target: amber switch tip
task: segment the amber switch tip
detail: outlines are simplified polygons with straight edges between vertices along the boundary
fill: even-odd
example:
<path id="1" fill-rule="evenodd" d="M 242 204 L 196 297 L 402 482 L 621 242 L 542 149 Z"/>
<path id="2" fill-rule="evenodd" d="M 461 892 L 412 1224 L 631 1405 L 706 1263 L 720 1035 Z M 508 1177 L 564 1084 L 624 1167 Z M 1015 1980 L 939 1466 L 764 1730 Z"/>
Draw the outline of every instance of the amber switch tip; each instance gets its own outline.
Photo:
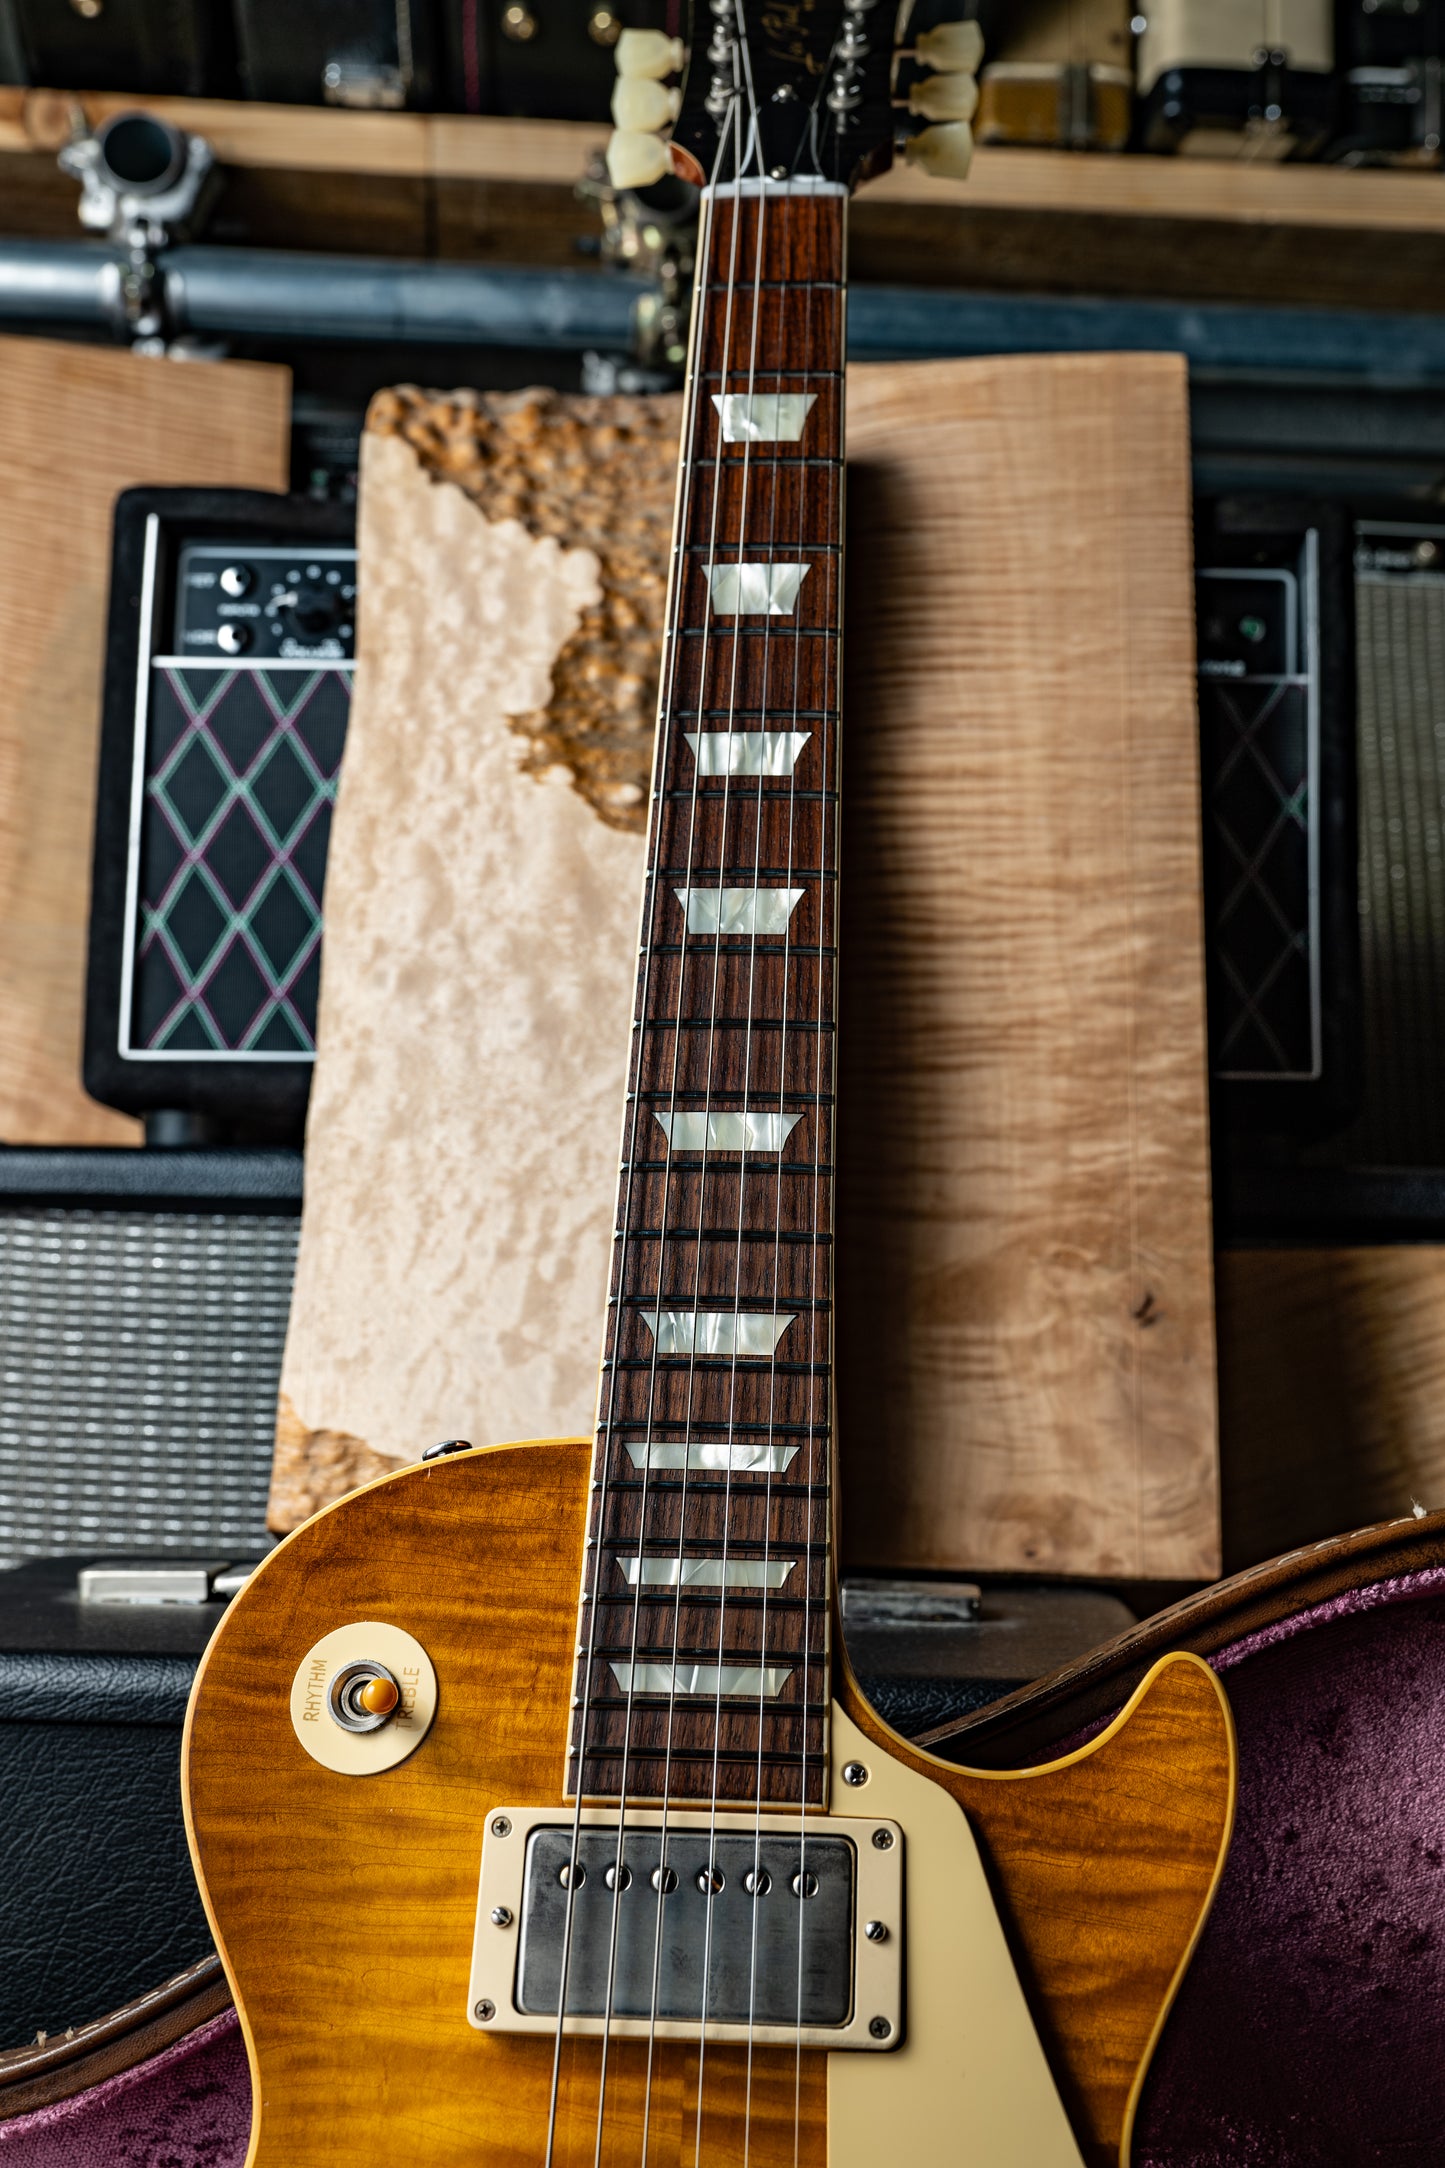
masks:
<path id="1" fill-rule="evenodd" d="M 399 1689 L 391 1679 L 375 1675 L 357 1693 L 357 1702 L 372 1716 L 389 1715 L 396 1707 L 400 1699 Z"/>

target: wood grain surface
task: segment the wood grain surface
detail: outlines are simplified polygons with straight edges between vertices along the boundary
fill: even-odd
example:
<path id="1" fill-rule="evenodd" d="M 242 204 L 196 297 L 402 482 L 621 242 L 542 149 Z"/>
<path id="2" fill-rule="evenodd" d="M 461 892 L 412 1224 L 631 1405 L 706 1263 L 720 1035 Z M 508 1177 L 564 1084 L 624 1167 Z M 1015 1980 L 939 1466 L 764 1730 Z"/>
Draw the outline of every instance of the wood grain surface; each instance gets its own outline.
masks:
<path id="1" fill-rule="evenodd" d="M 1217 1570 L 1212 1316 L 1184 377 L 1171 359 L 1121 356 L 888 366 L 849 373 L 851 600 L 845 642 L 841 1207 L 843 1539 L 849 1563 L 1201 1577 Z M 487 492 L 487 428 L 455 399 L 364 450 L 360 540 L 369 605 L 328 879 L 329 941 L 274 1526 L 288 1527 L 376 1465 L 440 1438 L 579 1432 L 592 1420 L 626 1066 L 643 843 L 603 828 L 570 790 L 526 775 L 506 715 L 546 699 L 504 687 L 540 625 L 499 602 L 530 499 Z M 637 480 L 620 544 L 664 561 L 672 502 L 654 437 L 636 414 L 589 461 Z M 558 498 L 574 487 L 548 424 L 530 440 Z M 525 578 L 541 597 L 582 553 L 540 549 Z M 433 850 L 463 820 L 468 853 Z M 566 1107 L 564 1123 L 538 1124 L 536 1107 Z"/>
<path id="2" fill-rule="evenodd" d="M 0 817 L 0 1141 L 10 1143 L 112 1144 L 139 1141 L 139 1124 L 89 1101 L 80 1084 L 80 1059 L 93 808 L 112 507 L 119 490 L 142 484 L 190 484 L 285 489 L 289 432 L 289 372 L 278 367 L 236 363 L 192 365 L 49 341 L 0 338 Z"/>
<path id="3" fill-rule="evenodd" d="M 566 1441 L 467 1454 L 385 1478 L 310 1522 L 270 1557 L 230 1608 L 203 1661 L 186 1731 L 187 1802 L 194 1854 L 248 2036 L 260 2125 L 249 2168 L 472 2168 L 477 2159 L 532 2168 L 540 2153 L 553 2051 L 546 2037 L 487 2035 L 466 2024 L 465 2002 L 483 1820 L 500 1803 L 561 1803 L 578 1572 L 587 1501 L 588 1444 Z M 1090 2164 L 1118 2158 L 1132 2086 L 1211 1894 L 1232 1810 L 1232 1734 L 1213 1677 L 1187 1658 L 1161 1672 L 1120 1730 L 1072 1764 L 1013 1779 L 971 1774 L 931 1760 L 887 1734 L 843 1681 L 848 1710 L 886 1750 L 933 1774 L 962 1804 L 983 1850 L 1054 2067 Z M 439 1674 L 438 1717 L 421 1749 L 386 1774 L 353 1781 L 319 1768 L 298 1747 L 288 1718 L 291 1677 L 311 1644 L 339 1623 L 387 1620 L 418 1636 Z M 757 2113 L 749 2158 L 763 2168 L 824 2161 L 823 2056 L 803 2058 L 801 2139 L 794 2155 L 792 2054 L 777 2049 L 755 2058 Z M 660 2051 L 652 2162 L 691 2165 L 699 2078 L 696 2051 L 672 2044 Z M 597 2044 L 572 2040 L 564 2050 L 559 2168 L 592 2162 L 596 2127 Z M 717 2048 L 706 2055 L 703 2158 L 740 2160 L 741 2050 Z M 615 2056 L 605 2162 L 637 2162 L 641 2097 L 639 2056 Z"/>
<path id="4" fill-rule="evenodd" d="M 1183 365 L 1170 357 L 1075 357 L 854 371 L 849 398 L 850 580 L 845 721 L 839 1120 L 839 1414 L 848 1551 L 854 1563 L 1204 1579 L 1219 1571 L 1215 1385 L 1187 425 Z"/>
<path id="5" fill-rule="evenodd" d="M 1360 1248 L 1238 1250 L 1221 1253 L 1218 1269 L 1222 1459 L 1227 1571 L 1242 1570 L 1302 1543 L 1411 1513 L 1414 1503 L 1432 1511 L 1445 1505 L 1445 1250 L 1433 1244 Z"/>

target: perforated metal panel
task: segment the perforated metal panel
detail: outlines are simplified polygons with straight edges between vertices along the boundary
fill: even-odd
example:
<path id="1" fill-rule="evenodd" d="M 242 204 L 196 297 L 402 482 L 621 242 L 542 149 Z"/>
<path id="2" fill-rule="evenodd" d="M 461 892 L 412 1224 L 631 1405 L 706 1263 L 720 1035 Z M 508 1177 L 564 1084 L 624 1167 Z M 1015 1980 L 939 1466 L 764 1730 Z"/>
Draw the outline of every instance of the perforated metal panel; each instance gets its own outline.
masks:
<path id="1" fill-rule="evenodd" d="M 266 1547 L 264 1521 L 279 1376 L 300 1223 L 290 1216 L 0 1209 L 0 1564 L 57 1552 L 177 1550 L 243 1557 Z"/>
<path id="2" fill-rule="evenodd" d="M 1367 1075 L 1364 1111 L 1348 1139 L 1352 1155 L 1367 1164 L 1445 1165 L 1445 576 L 1427 571 L 1379 571 L 1372 562 L 1360 571 L 1356 590 L 1359 676 L 1358 741 L 1361 945 Z M 1383 556 L 1372 530 L 1363 537 L 1361 555 Z M 1401 555 L 1411 537 L 1402 530 L 1390 532 Z"/>

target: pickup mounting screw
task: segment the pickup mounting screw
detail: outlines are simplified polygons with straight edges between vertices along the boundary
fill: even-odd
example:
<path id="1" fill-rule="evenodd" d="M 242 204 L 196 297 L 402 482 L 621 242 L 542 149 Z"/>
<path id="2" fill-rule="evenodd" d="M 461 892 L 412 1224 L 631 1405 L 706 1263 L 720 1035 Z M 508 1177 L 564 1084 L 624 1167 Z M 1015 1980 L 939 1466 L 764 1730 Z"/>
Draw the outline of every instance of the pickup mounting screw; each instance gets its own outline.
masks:
<path id="1" fill-rule="evenodd" d="M 482 1998 L 474 2006 L 474 2016 L 480 2022 L 489 2022 L 495 2015 L 496 2005 L 490 1998 Z M 883 2021 L 873 2020 L 874 2026 Z"/>
<path id="2" fill-rule="evenodd" d="M 492 1834 L 499 1838 L 504 1838 L 510 1835 L 512 1826 L 510 1819 L 505 1814 L 498 1814 L 493 1819 L 490 1826 Z"/>
<path id="3" fill-rule="evenodd" d="M 869 2032 L 872 2037 L 879 2040 L 887 2039 L 891 2034 L 893 2028 L 889 2018 L 878 2014 L 869 2021 Z"/>
<path id="4" fill-rule="evenodd" d="M 879 1827 L 874 1830 L 872 1840 L 874 1848 L 881 1850 L 891 1849 L 894 1843 L 894 1834 L 892 1830 L 885 1827 Z"/>
<path id="5" fill-rule="evenodd" d="M 843 1767 L 842 1774 L 844 1783 L 852 1787 L 860 1787 L 868 1781 L 869 1771 L 865 1765 L 855 1760 L 849 1762 Z"/>
<path id="6" fill-rule="evenodd" d="M 513 1921 L 513 1914 L 510 1908 L 504 1905 L 498 1905 L 492 1909 L 491 1916 L 492 1923 L 499 1928 L 509 1928 Z M 871 1929 L 877 1923 L 869 1923 L 869 1933 L 871 1938 Z"/>
<path id="7" fill-rule="evenodd" d="M 873 1919 L 866 1922 L 864 1931 L 866 1939 L 872 1943 L 881 1943 L 887 1939 L 889 1931 L 886 1924 L 880 1920 Z"/>

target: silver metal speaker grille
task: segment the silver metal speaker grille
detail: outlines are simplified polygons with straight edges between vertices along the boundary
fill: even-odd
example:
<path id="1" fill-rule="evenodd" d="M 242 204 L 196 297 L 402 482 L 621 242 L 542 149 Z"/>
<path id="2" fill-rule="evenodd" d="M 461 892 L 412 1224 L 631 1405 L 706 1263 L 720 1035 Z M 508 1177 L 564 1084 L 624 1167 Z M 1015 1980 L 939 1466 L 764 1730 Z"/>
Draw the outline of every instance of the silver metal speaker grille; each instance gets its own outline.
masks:
<path id="1" fill-rule="evenodd" d="M 280 1370 L 300 1221 L 290 1216 L 27 1209 L 0 1211 L 0 1564 L 57 1552 L 177 1550 L 243 1556 L 266 1548 L 264 1521 Z"/>

